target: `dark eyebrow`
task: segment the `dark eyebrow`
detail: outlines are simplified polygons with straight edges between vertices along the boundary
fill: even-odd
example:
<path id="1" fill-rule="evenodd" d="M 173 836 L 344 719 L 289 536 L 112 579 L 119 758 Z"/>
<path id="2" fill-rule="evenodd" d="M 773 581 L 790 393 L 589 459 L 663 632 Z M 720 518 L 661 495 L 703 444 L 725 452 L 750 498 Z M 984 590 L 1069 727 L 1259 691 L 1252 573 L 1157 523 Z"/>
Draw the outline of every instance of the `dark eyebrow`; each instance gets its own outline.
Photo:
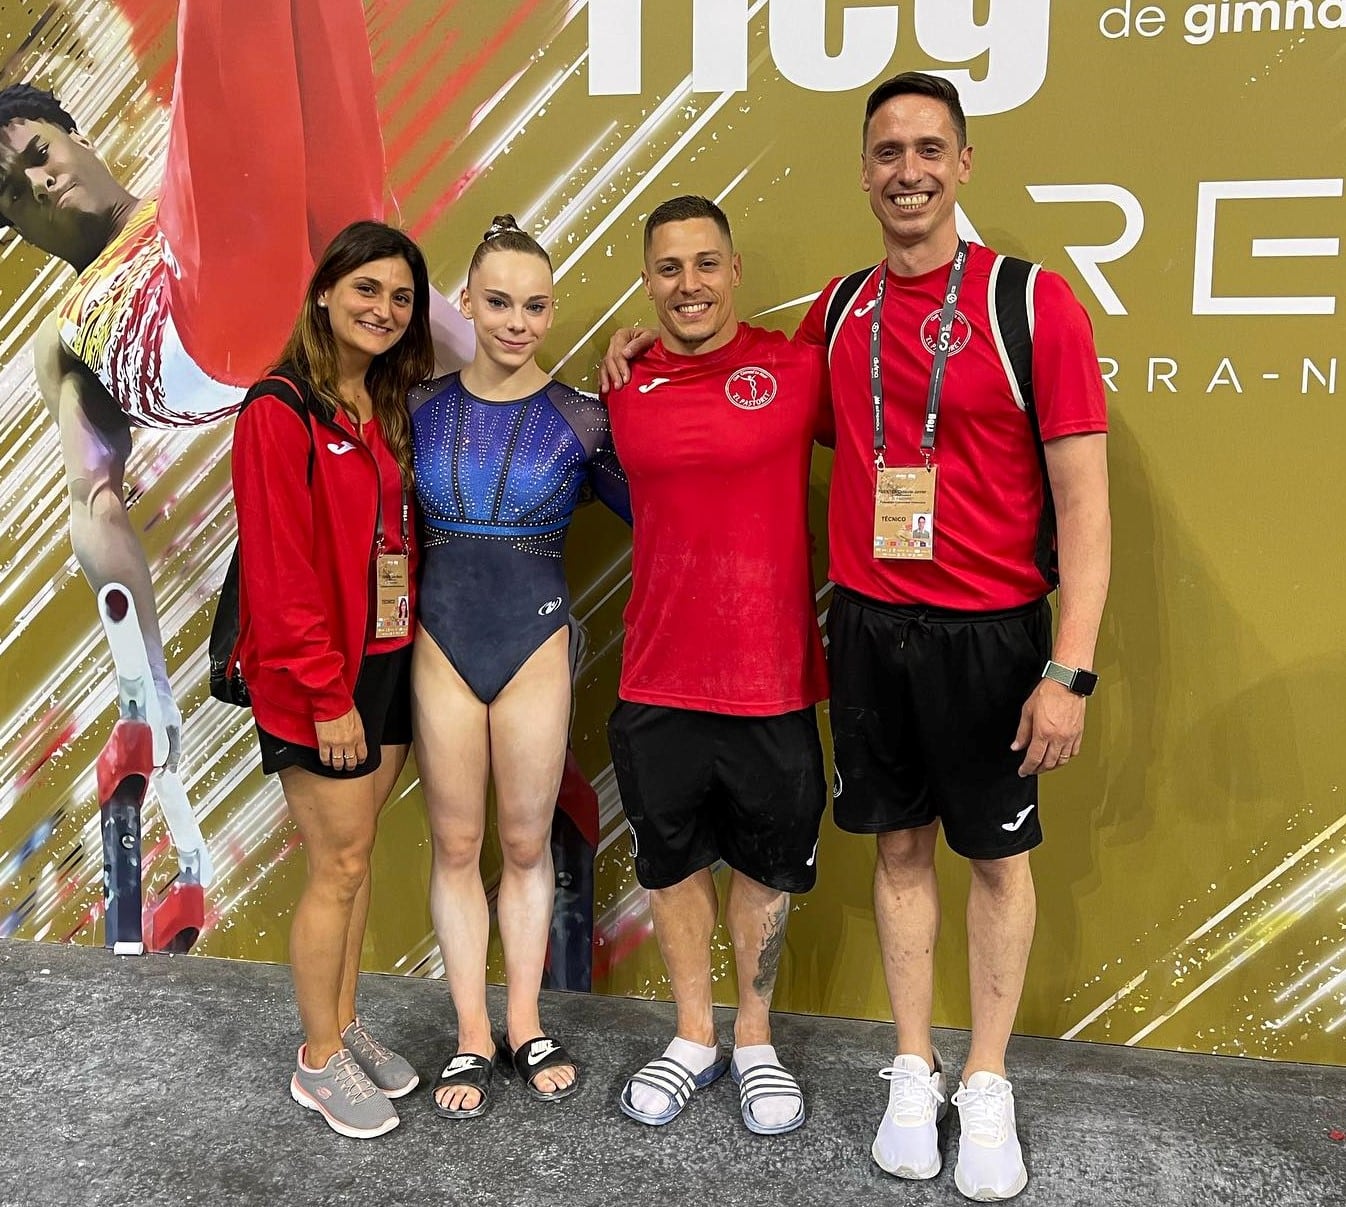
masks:
<path id="1" fill-rule="evenodd" d="M 913 138 L 909 144 L 901 138 L 886 138 L 878 140 L 872 149 L 874 151 L 891 147 L 901 147 L 907 145 L 919 147 L 927 146 L 946 147 L 950 145 L 949 141 L 940 135 L 924 135 Z"/>
<path id="2" fill-rule="evenodd" d="M 721 257 L 724 253 L 722 249 L 704 249 L 695 252 L 686 258 L 692 262 L 708 258 Z M 683 261 L 674 256 L 661 257 L 655 261 L 656 268 L 666 265 L 680 265 Z"/>
<path id="3" fill-rule="evenodd" d="M 359 276 L 354 279 L 354 284 L 366 284 L 381 288 L 384 283 L 377 278 L 367 276 Z M 398 284 L 389 287 L 392 292 L 414 291 L 414 286 L 409 284 L 405 285 Z"/>
<path id="4" fill-rule="evenodd" d="M 15 166 L 21 162 L 32 159 L 36 154 L 35 145 L 42 137 L 40 133 L 35 133 L 22 148 L 15 148 L 5 140 L 0 140 L 0 176 L 8 177 L 13 174 Z"/>

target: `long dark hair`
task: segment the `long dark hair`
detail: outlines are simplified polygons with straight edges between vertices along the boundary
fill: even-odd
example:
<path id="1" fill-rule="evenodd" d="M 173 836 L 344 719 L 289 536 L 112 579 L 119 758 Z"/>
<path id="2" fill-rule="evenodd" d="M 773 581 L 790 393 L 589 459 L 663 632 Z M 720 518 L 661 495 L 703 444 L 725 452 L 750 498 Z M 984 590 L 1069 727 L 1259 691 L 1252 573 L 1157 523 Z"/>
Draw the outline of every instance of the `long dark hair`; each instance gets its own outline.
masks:
<path id="1" fill-rule="evenodd" d="M 308 285 L 301 310 L 279 361 L 292 367 L 309 385 L 315 410 L 330 420 L 341 407 L 354 421 L 359 417 L 339 394 L 339 356 L 328 313 L 318 302 L 319 296 L 342 278 L 374 260 L 400 258 L 407 263 L 413 279 L 414 293 L 411 318 L 403 337 L 388 351 L 374 358 L 364 380 L 385 440 L 396 459 L 406 483 L 412 480 L 412 449 L 407 397 L 412 388 L 433 375 L 434 355 L 429 318 L 429 279 L 424 257 L 415 242 L 405 234 L 379 221 L 358 221 L 344 228 L 327 247 Z"/>

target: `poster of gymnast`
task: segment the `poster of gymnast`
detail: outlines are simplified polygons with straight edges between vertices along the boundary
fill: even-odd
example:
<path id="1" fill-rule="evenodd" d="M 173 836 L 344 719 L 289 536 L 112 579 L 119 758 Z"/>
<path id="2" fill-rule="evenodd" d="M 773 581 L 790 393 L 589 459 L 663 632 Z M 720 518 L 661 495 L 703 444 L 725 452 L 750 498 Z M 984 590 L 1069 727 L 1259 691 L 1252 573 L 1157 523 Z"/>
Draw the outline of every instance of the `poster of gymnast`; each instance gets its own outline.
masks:
<path id="1" fill-rule="evenodd" d="M 87 112 L 102 99 L 93 88 L 70 89 L 68 99 L 39 83 L 7 82 L 0 96 L 0 216 L 18 239 L 74 272 L 58 273 L 30 346 L 6 367 L 10 377 L 30 366 L 52 429 L 38 436 L 28 456 L 59 448 L 74 556 L 92 592 L 108 650 L 79 649 L 88 687 L 114 672 L 121 716 L 93 764 L 107 883 L 107 943 L 119 951 L 190 948 L 202 926 L 215 864 L 179 772 L 181 759 L 210 762 L 214 738 L 184 728 L 178 690 L 201 679 L 198 643 L 184 641 L 181 587 L 218 581 L 217 556 L 192 547 L 197 516 L 184 527 L 170 504 L 148 519 L 134 506 L 150 479 L 172 475 L 174 457 L 205 431 L 214 437 L 204 461 L 218 463 L 232 417 L 248 385 L 270 365 L 288 333 L 313 265 L 332 236 L 351 220 L 387 215 L 385 162 L 363 6 L 356 0 L 269 0 L 241 7 L 219 0 L 193 0 L 178 11 L 178 54 L 167 121 Z M 178 864 L 165 890 L 141 915 L 140 809 L 147 788 L 161 809 Z M 133 161 L 129 179 L 118 174 L 86 131 L 91 125 L 136 128 L 145 150 L 163 126 L 162 178 Z M 458 365 L 471 345 L 471 330 L 438 294 L 434 308 L 437 360 L 445 368 Z M 27 744 L 33 773 L 92 718 L 86 710 Z M 130 45 L 149 5 L 126 0 L 120 34 Z M 151 530 L 164 518 L 177 531 L 151 571 Z M 154 442 L 154 460 L 128 483 L 128 458 L 139 442 Z M 61 818 L 42 818 L 24 845 L 36 846 Z M 22 918 L 22 905 L 0 924 L 10 932 Z M 171 667 L 164 637 L 182 642 Z M 46 265 L 34 286 L 52 279 Z"/>

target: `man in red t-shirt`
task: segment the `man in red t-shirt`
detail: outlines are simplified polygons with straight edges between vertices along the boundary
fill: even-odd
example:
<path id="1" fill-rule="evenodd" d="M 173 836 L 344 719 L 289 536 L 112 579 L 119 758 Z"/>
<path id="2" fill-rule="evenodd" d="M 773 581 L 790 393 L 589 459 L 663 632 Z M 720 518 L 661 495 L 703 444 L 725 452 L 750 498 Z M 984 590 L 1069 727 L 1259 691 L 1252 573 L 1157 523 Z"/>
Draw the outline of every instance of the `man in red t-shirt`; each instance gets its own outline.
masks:
<path id="1" fill-rule="evenodd" d="M 889 1103 L 871 1151 L 878 1165 L 901 1178 L 931 1179 L 941 1167 L 936 1129 L 948 1092 L 931 1036 L 933 953 L 940 922 L 934 851 L 941 825 L 951 848 L 970 861 L 968 924 L 972 1035 L 957 1094 L 961 1132 L 955 1184 L 977 1201 L 1010 1198 L 1027 1184 L 1004 1062 L 1034 932 L 1035 900 L 1028 851 L 1041 842 L 1035 776 L 1065 764 L 1078 752 L 1109 571 L 1106 409 L 1089 319 L 1061 277 L 1043 270 L 1028 276 L 1033 398 L 1023 398 L 1005 366 L 1003 327 L 990 314 L 1001 262 L 991 250 L 962 242 L 956 229 L 955 193 L 969 179 L 973 156 L 957 91 L 944 79 L 911 72 L 880 84 L 867 100 L 861 181 L 883 232 L 886 257 L 853 291 L 829 336 L 826 315 L 838 284 L 823 292 L 803 322 L 799 338 L 829 348 L 837 431 L 829 516 L 831 575 L 836 585 L 828 619 L 836 822 L 844 829 L 877 835 L 875 910 L 897 1037 Z M 1054 509 L 1060 622 L 1052 634 L 1043 522 Z"/>
<path id="2" fill-rule="evenodd" d="M 810 455 L 815 434 L 831 429 L 824 353 L 774 332 L 738 323 L 733 300 L 742 270 L 723 211 L 704 197 L 680 197 L 657 207 L 646 223 L 644 282 L 659 319 L 660 342 L 634 366 L 629 383 L 606 394 L 615 446 L 628 478 L 633 516 L 632 578 L 618 704 L 608 725 L 614 770 L 631 833 L 637 878 L 649 892 L 654 925 L 677 1005 L 677 1034 L 664 1053 L 631 1076 L 620 1098 L 624 1113 L 651 1126 L 671 1121 L 691 1095 L 733 1066 L 744 1123 L 757 1134 L 784 1133 L 804 1123 L 804 1103 L 797 1081 L 780 1066 L 771 1042 L 769 1012 L 791 895 L 814 885 L 818 829 L 827 794 L 814 704 L 827 696 L 826 671 L 816 616 L 807 515 Z M 726 914 L 741 988 L 732 1061 L 720 1053 L 713 1022 L 710 944 L 719 908 L 710 866 L 722 858 L 733 869 Z"/>

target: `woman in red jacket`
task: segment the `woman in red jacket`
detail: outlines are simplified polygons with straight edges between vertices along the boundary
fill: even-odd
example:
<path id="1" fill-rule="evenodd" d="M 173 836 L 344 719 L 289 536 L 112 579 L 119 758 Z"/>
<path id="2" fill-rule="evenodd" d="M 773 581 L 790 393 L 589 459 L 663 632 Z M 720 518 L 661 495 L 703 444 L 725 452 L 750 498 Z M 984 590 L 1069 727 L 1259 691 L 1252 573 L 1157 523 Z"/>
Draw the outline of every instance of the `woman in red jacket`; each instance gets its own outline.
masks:
<path id="1" fill-rule="evenodd" d="M 415 561 L 408 390 L 433 373 L 427 269 L 412 240 L 380 222 L 358 222 L 341 231 L 320 260 L 279 366 L 252 390 L 236 424 L 232 467 L 240 547 L 240 636 L 237 654 L 252 700 L 265 772 L 276 773 L 307 854 L 308 878 L 293 917 L 290 947 L 296 996 L 305 1036 L 290 1089 L 297 1103 L 319 1112 L 338 1133 L 355 1137 L 379 1136 L 398 1124 L 390 1099 L 411 1092 L 418 1080 L 410 1065 L 371 1036 L 355 1012 L 355 990 L 370 891 L 370 860 L 377 820 L 405 761 L 410 740 L 409 678 Z"/>

